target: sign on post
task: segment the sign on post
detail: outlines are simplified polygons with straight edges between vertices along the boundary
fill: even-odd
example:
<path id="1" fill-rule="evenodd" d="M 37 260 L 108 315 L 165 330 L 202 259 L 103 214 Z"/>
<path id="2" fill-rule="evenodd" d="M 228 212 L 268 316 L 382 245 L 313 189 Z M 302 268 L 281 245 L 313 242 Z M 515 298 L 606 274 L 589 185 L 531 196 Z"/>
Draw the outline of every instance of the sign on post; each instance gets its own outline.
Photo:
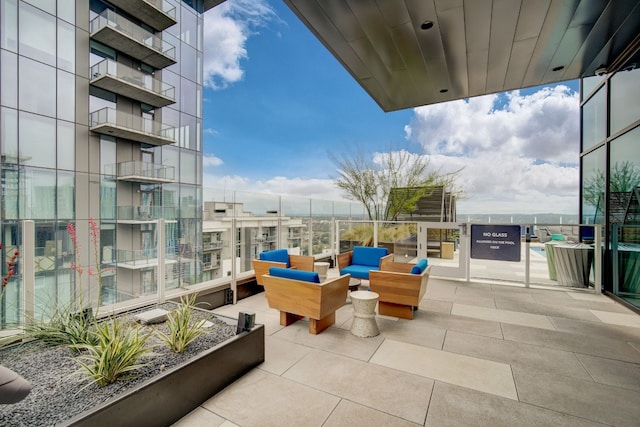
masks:
<path id="1" fill-rule="evenodd" d="M 492 260 L 520 262 L 521 258 L 521 227 L 518 225 L 485 225 L 471 224 L 471 258 Z"/>

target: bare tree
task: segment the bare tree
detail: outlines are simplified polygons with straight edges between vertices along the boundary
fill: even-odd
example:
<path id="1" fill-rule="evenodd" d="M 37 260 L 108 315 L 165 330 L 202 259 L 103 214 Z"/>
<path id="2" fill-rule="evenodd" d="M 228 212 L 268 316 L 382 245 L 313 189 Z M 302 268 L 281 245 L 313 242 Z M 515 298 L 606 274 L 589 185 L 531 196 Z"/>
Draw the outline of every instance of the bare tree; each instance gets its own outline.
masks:
<path id="1" fill-rule="evenodd" d="M 336 186 L 343 191 L 347 198 L 360 202 L 364 205 L 370 220 L 378 220 L 395 221 L 400 214 L 412 212 L 415 208 L 419 199 L 430 194 L 430 187 L 439 186 L 444 186 L 450 190 L 454 189 L 456 179 L 461 169 L 450 173 L 445 173 L 438 169 L 430 168 L 430 160 L 428 156 L 414 154 L 404 150 L 396 150 L 392 145 L 386 152 L 370 155 L 361 149 L 354 152 L 345 154 L 340 157 L 330 154 L 331 161 L 336 165 L 338 176 L 335 182 Z M 411 188 L 411 191 L 390 191 L 395 188 Z"/>

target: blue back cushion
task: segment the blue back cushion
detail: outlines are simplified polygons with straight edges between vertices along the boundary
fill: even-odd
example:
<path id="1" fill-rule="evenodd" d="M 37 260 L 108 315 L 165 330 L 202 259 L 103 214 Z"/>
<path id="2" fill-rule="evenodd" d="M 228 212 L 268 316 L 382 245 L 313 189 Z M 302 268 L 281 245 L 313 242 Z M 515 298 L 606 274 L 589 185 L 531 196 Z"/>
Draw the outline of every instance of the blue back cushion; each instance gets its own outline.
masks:
<path id="1" fill-rule="evenodd" d="M 411 270 L 412 275 L 413 274 L 421 274 L 427 267 L 428 263 L 427 259 L 421 259 Z"/>
<path id="2" fill-rule="evenodd" d="M 287 267 L 290 267 L 289 258 L 287 249 L 276 249 L 278 250 L 265 251 L 259 254 L 259 260 L 278 262 L 285 263 Z"/>
<path id="3" fill-rule="evenodd" d="M 388 249 L 383 247 L 379 248 L 373 247 L 369 247 L 355 246 L 353 249 L 352 264 L 358 265 L 362 265 L 378 267 L 380 262 L 380 259 L 388 254 Z"/>
<path id="4" fill-rule="evenodd" d="M 269 267 L 269 275 L 276 277 L 280 277 L 295 280 L 317 283 L 320 283 L 319 276 L 317 272 L 312 272 L 293 269 L 289 269 L 276 267 Z"/>

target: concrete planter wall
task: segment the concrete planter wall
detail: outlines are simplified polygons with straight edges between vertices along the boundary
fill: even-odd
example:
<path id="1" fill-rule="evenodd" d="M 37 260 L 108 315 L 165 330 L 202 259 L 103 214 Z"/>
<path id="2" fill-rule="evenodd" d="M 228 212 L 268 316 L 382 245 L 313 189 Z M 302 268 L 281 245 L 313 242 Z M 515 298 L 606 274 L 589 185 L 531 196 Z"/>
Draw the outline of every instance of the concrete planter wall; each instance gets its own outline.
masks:
<path id="1" fill-rule="evenodd" d="M 263 362 L 265 357 L 265 334 L 263 325 L 257 325 L 249 331 L 243 332 L 228 340 L 212 348 L 129 391 L 87 411 L 67 421 L 63 426 L 105 426 L 142 425 L 154 426 L 169 425 L 180 419 L 216 393 L 239 378 L 254 367 Z"/>

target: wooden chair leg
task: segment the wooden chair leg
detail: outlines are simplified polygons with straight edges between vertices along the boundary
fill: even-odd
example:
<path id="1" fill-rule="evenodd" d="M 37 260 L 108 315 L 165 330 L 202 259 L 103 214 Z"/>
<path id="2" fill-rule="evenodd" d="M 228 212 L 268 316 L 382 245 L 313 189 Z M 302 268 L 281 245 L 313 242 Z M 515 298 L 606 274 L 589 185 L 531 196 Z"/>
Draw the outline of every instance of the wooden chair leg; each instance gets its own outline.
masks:
<path id="1" fill-rule="evenodd" d="M 378 313 L 381 315 L 396 317 L 411 320 L 414 318 L 414 311 L 412 306 L 406 305 L 397 304 L 388 302 L 379 302 L 378 309 Z"/>
<path id="2" fill-rule="evenodd" d="M 335 323 L 335 312 L 332 312 L 331 314 L 323 318 L 318 320 L 314 319 L 309 319 L 309 333 L 314 335 L 318 334 L 327 328 Z"/>
<path id="3" fill-rule="evenodd" d="M 287 326 L 303 318 L 305 316 L 302 316 L 286 312 L 281 311 L 280 314 L 280 325 L 285 326 Z"/>

